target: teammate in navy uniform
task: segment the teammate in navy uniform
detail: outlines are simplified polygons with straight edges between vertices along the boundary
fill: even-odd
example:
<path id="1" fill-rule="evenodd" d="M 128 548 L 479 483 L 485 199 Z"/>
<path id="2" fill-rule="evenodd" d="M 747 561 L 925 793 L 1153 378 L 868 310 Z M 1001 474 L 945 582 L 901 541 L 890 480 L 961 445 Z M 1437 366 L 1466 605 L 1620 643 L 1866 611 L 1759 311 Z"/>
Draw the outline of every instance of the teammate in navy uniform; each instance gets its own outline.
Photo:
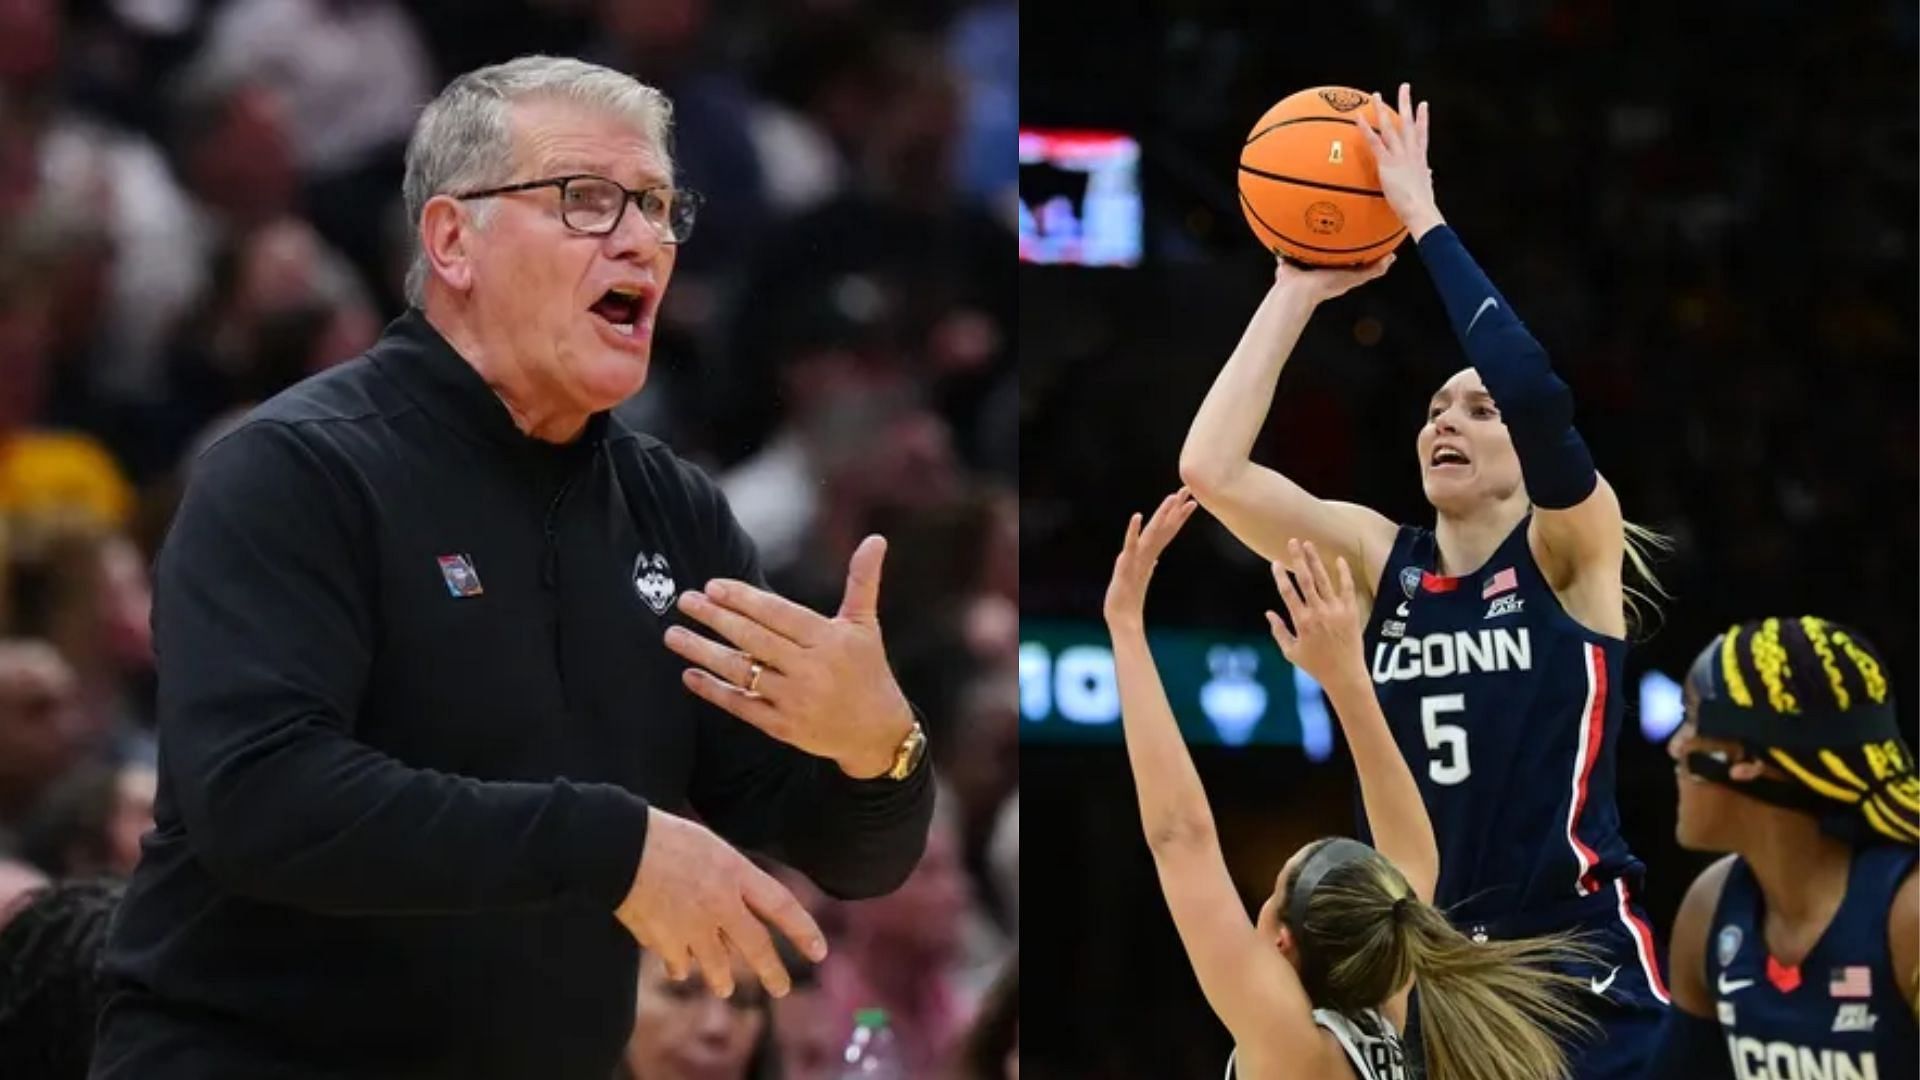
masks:
<path id="1" fill-rule="evenodd" d="M 1249 456 L 1288 354 L 1317 304 L 1383 274 L 1393 258 L 1352 270 L 1277 268 L 1275 283 L 1203 404 L 1182 450 L 1181 475 L 1204 505 L 1254 550 L 1275 559 L 1293 537 L 1308 539 L 1358 567 L 1372 612 L 1366 635 L 1367 665 L 1390 727 L 1417 780 L 1438 836 L 1442 867 L 1435 898 L 1469 933 L 1490 940 L 1561 931 L 1584 932 L 1598 950 L 1595 962 L 1573 969 L 1589 987 L 1602 1032 L 1572 1047 L 1576 1075 L 1586 1080 L 1639 1075 L 1652 1049 L 1666 1001 L 1654 938 L 1633 893 L 1643 871 L 1619 834 L 1613 787 L 1628 609 L 1622 562 L 1644 570 L 1617 499 L 1572 423 L 1573 399 L 1543 350 L 1463 247 L 1436 207 L 1426 156 L 1429 115 L 1401 85 L 1400 120 L 1360 131 L 1378 161 L 1382 191 L 1416 242 L 1472 366 L 1453 375 L 1435 394 L 1416 442 L 1424 490 L 1437 515 L 1433 528 L 1401 527 L 1366 507 L 1319 499 Z"/>
<path id="2" fill-rule="evenodd" d="M 1367 676 L 1360 638 L 1362 615 L 1350 567 L 1342 558 L 1330 574 L 1311 544 L 1293 543 L 1274 572 L 1293 620 L 1292 629 L 1269 612 L 1275 638 L 1288 659 L 1326 686 L 1353 749 L 1364 807 L 1379 850 L 1345 837 L 1315 840 L 1289 857 L 1257 919 L 1249 920 L 1222 857 L 1204 790 L 1179 733 L 1148 648 L 1142 610 L 1154 562 L 1196 506 L 1182 490 L 1164 501 L 1144 528 L 1134 515 L 1107 594 L 1105 614 L 1113 639 L 1125 734 L 1145 831 L 1171 913 L 1208 1001 L 1236 1039 L 1227 1080 L 1405 1080 L 1411 1073 L 1401 1038 L 1411 987 L 1418 984 L 1428 1012 L 1429 1075 L 1434 1080 L 1546 1080 L 1566 1076 L 1565 1054 L 1553 1035 L 1579 1027 L 1586 985 L 1551 969 L 1578 951 L 1563 938 L 1475 944 L 1429 903 L 1441 865 L 1432 827 L 1410 771 L 1393 742 Z"/>
<path id="3" fill-rule="evenodd" d="M 1658 1055 L 1662 1076 L 1690 1080 L 1886 1080 L 1913 1076 L 1920 1050 L 1914 1012 L 1920 1005 L 1920 891 L 1915 872 L 1920 826 L 1920 782 L 1899 729 L 1880 660 L 1857 634 L 1816 617 L 1766 619 L 1731 628 L 1699 654 L 1686 684 L 1687 718 L 1669 745 L 1678 777 L 1678 839 L 1688 849 L 1733 852 L 1704 871 L 1690 888 L 1674 924 L 1671 960 L 1674 1000 Z"/>

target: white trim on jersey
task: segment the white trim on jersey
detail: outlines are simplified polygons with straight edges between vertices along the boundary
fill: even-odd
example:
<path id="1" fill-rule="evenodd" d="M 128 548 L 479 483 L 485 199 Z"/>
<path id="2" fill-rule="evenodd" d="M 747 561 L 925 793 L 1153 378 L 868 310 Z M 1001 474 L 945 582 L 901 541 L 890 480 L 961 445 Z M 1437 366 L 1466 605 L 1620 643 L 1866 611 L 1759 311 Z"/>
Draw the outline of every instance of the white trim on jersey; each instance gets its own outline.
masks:
<path id="1" fill-rule="evenodd" d="M 1663 1004 L 1670 1004 L 1670 998 L 1660 978 L 1656 952 L 1650 927 L 1632 914 L 1626 883 L 1623 879 L 1615 878 L 1614 885 L 1618 900 L 1618 912 L 1635 944 L 1635 952 L 1643 969 L 1649 989 Z"/>
<path id="2" fill-rule="evenodd" d="M 1577 836 L 1578 821 L 1586 801 L 1588 776 L 1598 757 L 1597 747 L 1593 746 L 1595 724 L 1601 725 L 1600 735 L 1604 738 L 1604 715 L 1596 719 L 1596 698 L 1601 696 L 1600 707 L 1604 711 L 1604 666 L 1596 673 L 1596 664 L 1604 665 L 1604 653 L 1598 646 L 1583 642 L 1581 649 L 1587 689 L 1580 716 L 1579 736 L 1569 783 L 1569 809 L 1566 823 L 1565 836 L 1579 868 L 1575 883 L 1576 893 L 1584 897 L 1595 891 L 1587 885 L 1589 874 L 1598 858 Z"/>
<path id="3" fill-rule="evenodd" d="M 1399 1041 L 1396 1033 L 1383 1037 L 1368 1034 L 1348 1016 L 1334 1010 L 1314 1009 L 1312 1015 L 1316 1025 L 1332 1033 L 1343 1049 L 1360 1080 L 1406 1080 L 1406 1073 L 1399 1069 L 1390 1069 L 1388 1074 L 1383 1075 L 1375 1071 L 1360 1046 L 1360 1041 L 1373 1042 Z M 1367 1010 L 1366 1015 L 1380 1030 L 1391 1033 L 1393 1028 L 1377 1010 Z M 1236 1047 L 1229 1055 L 1224 1080 L 1235 1080 Z"/>

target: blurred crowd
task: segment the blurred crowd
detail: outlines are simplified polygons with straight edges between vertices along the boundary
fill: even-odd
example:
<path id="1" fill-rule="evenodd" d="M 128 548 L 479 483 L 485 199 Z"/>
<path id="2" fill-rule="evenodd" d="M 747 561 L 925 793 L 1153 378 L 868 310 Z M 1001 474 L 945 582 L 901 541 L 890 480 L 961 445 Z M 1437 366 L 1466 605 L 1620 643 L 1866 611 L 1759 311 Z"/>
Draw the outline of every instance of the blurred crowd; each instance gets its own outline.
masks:
<path id="1" fill-rule="evenodd" d="M 874 530 L 892 539 L 881 608 L 892 663 L 925 720 L 943 788 L 925 860 L 892 897 L 844 904 L 805 890 L 836 949 L 778 1003 L 743 990 L 726 1003 L 643 962 L 630 1075 L 833 1078 L 857 1007 L 886 1008 L 916 1077 L 1015 1075 L 1013 949 L 1018 935 L 1016 387 L 1012 347 L 1018 8 L 1015 0 L 151 0 L 0 0 L 0 924 L 0 1032 L 44 1024 L 48 1000 L 84 1001 L 84 955 L 64 985 L 27 986 L 23 971 L 45 972 L 48 940 L 86 949 L 150 827 L 156 771 L 148 566 L 197 451 L 255 403 L 366 348 L 399 311 L 412 231 L 400 204 L 404 146 L 419 108 L 454 74 L 533 51 L 579 56 L 634 74 L 674 100 L 677 179 L 710 199 L 662 307 L 649 383 L 622 414 L 717 476 L 780 592 L 832 611 L 853 545 Z"/>
<path id="2" fill-rule="evenodd" d="M 1916 554 L 1920 370 L 1915 364 L 1920 116 L 1912 107 L 1920 18 L 1911 4 L 1882 1 L 1836 6 L 1709 0 L 1680 7 L 1646 0 L 1484 0 L 1438 5 L 1392 0 L 1298 11 L 1276 6 L 1222 7 L 1153 0 L 1138 20 L 1107 19 L 1094 33 L 1053 4 L 1026 11 L 1026 41 L 1078 41 L 1082 48 L 1028 49 L 1020 99 L 1023 123 L 1127 130 L 1142 139 L 1148 263 L 1136 273 L 1021 267 L 1023 608 L 1031 614 L 1095 620 L 1125 521 L 1177 486 L 1176 461 L 1190 419 L 1272 280 L 1272 261 L 1249 233 L 1234 198 L 1234 163 L 1254 121 L 1278 99 L 1304 88 L 1337 84 L 1393 94 L 1403 79 L 1431 106 L 1431 160 L 1439 206 L 1573 388 L 1579 426 L 1631 519 L 1668 533 L 1677 547 L 1656 565 L 1671 595 L 1628 657 L 1631 684 L 1652 668 L 1679 679 L 1698 648 L 1738 619 L 1810 611 L 1859 627 L 1885 654 L 1910 743 L 1920 700 L 1920 607 L 1909 581 Z M 1319 495 L 1371 505 L 1397 521 L 1429 522 L 1413 446 L 1428 395 L 1465 362 L 1417 253 L 1406 247 L 1389 275 L 1319 309 L 1294 352 L 1255 454 Z M 1029 1063 L 1100 1061 L 1110 1077 L 1194 1074 L 1226 1053 L 1164 918 L 1137 833 L 1046 804 L 1038 844 L 1075 857 L 1048 863 L 1039 931 L 1075 959 L 1066 970 L 1041 969 L 1041 996 L 1087 986 Z M 1240 826 L 1250 896 L 1294 843 L 1352 826 L 1340 759 L 1314 770 L 1292 753 L 1202 757 L 1216 809 Z M 1259 634 L 1272 587 L 1266 566 L 1202 515 L 1162 560 L 1148 614 L 1155 622 Z M 1698 861 L 1673 847 L 1673 765 L 1641 736 L 1631 696 L 1619 774 L 1625 835 L 1649 865 L 1647 903 L 1661 937 Z M 1022 764 L 1059 807 L 1130 802 L 1124 768 L 1092 751 L 1027 747 Z M 1099 940 L 1140 941 L 1126 990 L 1107 992 Z M 1152 1046 L 1113 1040 L 1110 1033 L 1149 1021 L 1171 1032 Z M 1150 898 L 1116 911 L 1117 880 Z M 1135 78 L 1111 77 L 1121 55 Z"/>

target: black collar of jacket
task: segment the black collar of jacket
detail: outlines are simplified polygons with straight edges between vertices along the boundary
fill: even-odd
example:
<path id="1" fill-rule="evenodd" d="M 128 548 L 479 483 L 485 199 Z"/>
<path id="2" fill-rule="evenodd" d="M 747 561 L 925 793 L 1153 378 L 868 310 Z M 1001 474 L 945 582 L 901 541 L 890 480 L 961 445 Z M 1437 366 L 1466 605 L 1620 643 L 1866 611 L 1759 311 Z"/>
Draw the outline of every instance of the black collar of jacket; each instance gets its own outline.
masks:
<path id="1" fill-rule="evenodd" d="M 598 447 L 612 432 L 609 411 L 592 413 L 579 437 L 569 444 L 556 444 L 534 438 L 519 430 L 504 402 L 419 310 L 411 307 L 388 326 L 371 354 L 378 368 L 397 381 L 433 417 L 467 438 L 520 453 L 566 457 Z"/>

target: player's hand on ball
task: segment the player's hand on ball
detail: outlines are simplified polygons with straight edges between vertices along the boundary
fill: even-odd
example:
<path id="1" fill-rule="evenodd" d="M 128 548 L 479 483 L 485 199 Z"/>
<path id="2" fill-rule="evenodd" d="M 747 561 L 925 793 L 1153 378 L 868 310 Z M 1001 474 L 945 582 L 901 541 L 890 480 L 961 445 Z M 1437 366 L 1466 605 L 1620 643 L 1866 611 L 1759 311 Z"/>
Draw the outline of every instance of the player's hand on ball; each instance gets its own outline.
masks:
<path id="1" fill-rule="evenodd" d="M 1437 208 L 1428 157 L 1429 108 L 1423 100 L 1415 110 L 1409 83 L 1400 84 L 1398 116 L 1376 109 L 1381 125 L 1376 129 L 1362 113 L 1354 120 L 1373 155 L 1385 199 L 1416 241 L 1428 230 L 1444 222 Z M 1378 92 L 1373 96 L 1376 107 L 1383 103 Z"/>
<path id="2" fill-rule="evenodd" d="M 773 996 L 785 996 L 792 981 L 780 959 L 765 924 L 771 924 L 810 959 L 818 961 L 826 955 L 826 940 L 816 923 L 790 891 L 709 830 L 696 823 L 650 807 L 645 845 L 633 884 L 614 914 L 643 948 L 660 956 L 673 980 L 684 980 L 696 968 L 716 996 L 729 997 L 734 989 L 730 951 L 743 959 Z"/>
<path id="3" fill-rule="evenodd" d="M 1354 267 L 1309 268 L 1292 263 L 1283 258 L 1278 259 L 1275 274 L 1275 289 L 1297 290 L 1316 304 L 1334 298 L 1384 275 L 1394 263 L 1396 256 L 1390 254 L 1372 262 Z"/>
<path id="4" fill-rule="evenodd" d="M 698 667 L 685 671 L 682 682 L 695 694 L 774 737 L 811 754 L 835 761 L 848 775 L 863 779 L 877 777 L 891 769 L 895 751 L 913 727 L 913 713 L 889 666 L 877 617 L 878 592 L 886 546 L 884 539 L 871 535 L 859 545 L 851 560 L 843 602 L 838 615 L 830 620 L 796 603 L 736 580 L 715 580 L 703 591 L 688 591 L 679 598 L 680 610 L 733 644 L 731 648 L 676 625 L 665 633 L 666 646 Z"/>
<path id="5" fill-rule="evenodd" d="M 1338 559 L 1331 575 L 1311 541 L 1289 540 L 1287 557 L 1273 564 L 1273 574 L 1294 626 L 1291 632 L 1276 612 L 1266 612 L 1270 628 L 1285 658 L 1326 686 L 1341 680 L 1366 679 L 1361 633 L 1362 619 L 1350 568 L 1344 556 Z"/>
<path id="6" fill-rule="evenodd" d="M 1193 513 L 1197 505 L 1187 489 L 1183 487 L 1165 498 L 1143 527 L 1139 513 L 1132 514 L 1104 601 L 1104 614 L 1109 627 L 1115 629 L 1138 629 L 1142 627 L 1145 595 L 1159 556 Z"/>

